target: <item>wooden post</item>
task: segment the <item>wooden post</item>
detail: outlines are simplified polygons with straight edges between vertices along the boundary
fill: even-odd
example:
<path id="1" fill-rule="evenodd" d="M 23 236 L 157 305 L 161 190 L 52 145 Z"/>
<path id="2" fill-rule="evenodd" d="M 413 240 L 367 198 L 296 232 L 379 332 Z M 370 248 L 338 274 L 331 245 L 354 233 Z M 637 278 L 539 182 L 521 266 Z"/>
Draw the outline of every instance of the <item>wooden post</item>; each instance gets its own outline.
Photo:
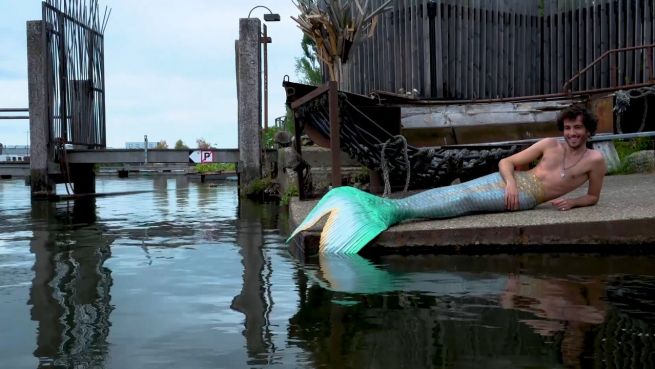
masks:
<path id="1" fill-rule="evenodd" d="M 28 83 L 30 133 L 30 182 L 32 198 L 47 198 L 56 192 L 55 182 L 49 177 L 48 168 L 49 163 L 53 162 L 53 150 L 51 150 L 50 130 L 48 116 L 48 92 L 47 87 L 46 44 L 45 23 L 41 21 L 27 21 L 27 32 Z"/>
<path id="2" fill-rule="evenodd" d="M 239 166 L 240 188 L 246 188 L 253 181 L 261 178 L 261 79 L 260 75 L 261 69 L 261 48 L 260 41 L 261 23 L 258 18 L 241 18 L 239 22 L 239 35 L 237 55 L 237 78 L 238 120 Z"/>

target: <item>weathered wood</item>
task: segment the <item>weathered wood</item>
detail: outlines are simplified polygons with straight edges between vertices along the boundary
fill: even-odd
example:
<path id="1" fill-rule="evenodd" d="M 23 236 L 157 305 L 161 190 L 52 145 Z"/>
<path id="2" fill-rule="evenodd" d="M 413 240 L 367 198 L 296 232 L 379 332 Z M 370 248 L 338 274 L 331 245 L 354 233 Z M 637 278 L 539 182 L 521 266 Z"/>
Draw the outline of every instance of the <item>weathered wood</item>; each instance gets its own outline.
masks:
<path id="1" fill-rule="evenodd" d="M 478 93 L 478 98 L 485 98 L 487 95 L 486 91 L 487 65 L 486 55 L 487 39 L 486 35 L 488 31 L 487 30 L 488 23 L 487 18 L 488 11 L 484 9 L 480 3 L 481 0 L 478 0 L 478 5 L 480 6 L 479 13 L 480 24 L 479 25 L 479 36 L 478 49 L 479 70 Z"/>
<path id="2" fill-rule="evenodd" d="M 361 43 L 344 67 L 342 87 L 351 92 L 366 94 L 373 90 L 410 93 L 415 89 L 420 97 L 455 99 L 474 99 L 534 95 L 560 92 L 563 84 L 605 52 L 610 49 L 652 42 L 654 35 L 654 4 L 649 0 L 437 0 L 397 0 L 390 4 L 392 10 L 380 16 L 374 37 Z M 614 86 L 647 81 L 649 57 L 645 51 L 630 51 L 609 55 L 575 80 L 569 87 L 573 91 Z M 434 4 L 434 19 L 428 16 L 428 6 Z M 370 0 L 371 7 L 381 5 L 384 0 Z"/>
<path id="3" fill-rule="evenodd" d="M 585 48 L 586 52 L 584 65 L 587 65 L 594 61 L 593 52 L 593 48 L 592 39 L 589 37 L 592 33 L 592 10 L 593 0 L 586 0 L 584 12 L 585 12 L 585 18 L 586 40 Z M 586 76 L 586 88 L 593 88 L 593 73 L 587 71 Z"/>
<path id="4" fill-rule="evenodd" d="M 654 4 L 650 1 L 645 1 L 644 20 L 645 18 L 644 30 L 645 34 L 644 39 L 644 43 L 655 43 L 655 37 L 654 35 L 655 31 L 653 28 L 655 21 L 655 17 L 652 16 L 653 12 Z M 655 71 L 651 70 L 655 64 L 652 59 L 650 61 L 648 55 L 653 55 L 654 53 L 650 54 L 646 53 L 644 60 L 645 65 L 650 66 L 651 69 L 645 75 L 644 79 L 649 80 L 655 76 Z"/>
<path id="5" fill-rule="evenodd" d="M 638 23 L 637 27 L 638 29 L 637 44 L 641 45 L 645 44 L 645 32 L 644 28 L 645 24 L 645 0 L 640 0 L 637 5 L 638 9 L 637 14 L 638 19 Z M 644 82 L 645 78 L 646 66 L 644 62 L 645 58 L 646 50 L 639 50 L 637 54 L 639 59 L 635 62 L 639 69 L 638 78 L 638 82 Z"/>
<path id="6" fill-rule="evenodd" d="M 571 70 L 572 54 L 572 42 L 573 34 L 572 30 L 573 26 L 572 21 L 572 16 L 571 8 L 567 7 L 562 11 L 563 21 L 563 50 L 564 54 L 563 67 L 561 72 L 562 78 L 560 82 L 560 86 L 566 81 L 574 74 L 569 71 Z"/>
<path id="7" fill-rule="evenodd" d="M 507 0 L 500 0 L 499 15 L 499 77 L 498 96 L 502 97 L 506 97 L 507 76 L 508 60 L 507 62 L 508 54 L 508 48 L 507 37 L 508 33 L 506 16 Z"/>
<path id="8" fill-rule="evenodd" d="M 37 198 L 39 194 L 56 194 L 56 185 L 49 175 L 48 169 L 53 160 L 53 150 L 48 150 L 50 139 L 51 141 L 48 117 L 48 106 L 50 105 L 47 85 L 48 67 L 46 63 L 46 55 L 47 51 L 45 42 L 46 36 L 46 26 L 44 21 L 28 21 L 26 25 L 28 88 L 29 105 L 30 157 L 30 183 L 32 196 Z"/>
<path id="9" fill-rule="evenodd" d="M 607 15 L 608 5 L 606 1 L 598 5 L 599 11 L 599 21 L 600 43 L 600 54 L 609 49 L 608 36 L 608 30 L 609 20 Z M 608 69 L 609 61 L 606 57 L 600 64 L 600 87 L 609 87 L 608 78 Z"/>
<path id="10" fill-rule="evenodd" d="M 411 65 L 411 86 L 409 86 L 410 92 L 415 90 L 419 90 L 420 87 L 419 82 L 419 66 L 421 58 L 419 56 L 420 49 L 420 45 L 418 45 L 417 38 L 418 34 L 417 30 L 419 24 L 416 0 L 412 0 L 411 4 L 411 8 L 410 39 L 411 39 L 410 44 L 411 56 L 412 60 Z"/>
<path id="11" fill-rule="evenodd" d="M 462 7 L 458 4 L 454 4 L 455 12 L 454 10 L 455 20 L 455 43 L 454 45 L 456 57 L 455 62 L 455 76 L 454 80 L 455 86 L 455 98 L 462 98 L 463 94 L 462 88 L 463 76 L 462 72 L 463 56 L 464 53 L 462 49 L 463 39 L 462 41 L 463 33 L 463 28 Z"/>
<path id="12" fill-rule="evenodd" d="M 653 37 L 653 17 L 649 16 L 653 13 L 653 5 L 652 1 L 646 1 L 644 5 L 644 43 L 655 43 L 655 37 Z M 654 74 L 652 68 L 644 73 L 644 81 L 648 81 L 649 79 L 653 78 Z M 648 53 L 646 51 L 644 54 L 644 64 L 647 68 L 652 61 L 652 60 L 649 61 Z"/>
<path id="13" fill-rule="evenodd" d="M 626 46 L 635 46 L 634 41 L 634 3 L 636 0 L 627 1 L 626 6 L 627 6 L 626 13 Z M 626 54 L 626 76 L 628 83 L 635 83 L 634 62 L 634 52 L 629 50 Z"/>

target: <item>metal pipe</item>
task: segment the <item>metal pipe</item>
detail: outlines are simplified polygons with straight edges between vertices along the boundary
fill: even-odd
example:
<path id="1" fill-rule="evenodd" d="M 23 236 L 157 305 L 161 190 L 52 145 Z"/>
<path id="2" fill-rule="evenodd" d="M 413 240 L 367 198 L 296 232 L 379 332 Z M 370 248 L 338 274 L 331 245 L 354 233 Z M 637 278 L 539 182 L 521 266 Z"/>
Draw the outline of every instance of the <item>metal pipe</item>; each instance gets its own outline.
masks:
<path id="1" fill-rule="evenodd" d="M 27 108 L 0 108 L 0 112 L 29 112 L 29 109 Z"/>
<path id="2" fill-rule="evenodd" d="M 531 139 L 515 140 L 507 141 L 465 144 L 449 145 L 440 146 L 443 148 L 454 148 L 477 147 L 490 147 L 510 145 L 519 145 L 526 144 L 524 145 L 532 144 L 542 139 L 543 138 L 535 138 Z M 643 137 L 655 137 L 655 131 L 646 131 L 644 132 L 618 134 L 600 134 L 592 136 L 587 142 L 600 142 Z"/>
<path id="3" fill-rule="evenodd" d="M 646 45 L 634 46 L 629 47 L 619 48 L 608 50 L 602 54 L 591 63 L 577 73 L 562 86 L 562 90 L 566 91 L 569 86 L 572 82 L 574 80 L 578 78 L 585 72 L 591 68 L 600 61 L 608 55 L 615 53 L 627 51 L 631 51 L 641 49 L 650 49 L 655 48 L 655 44 L 650 44 Z"/>
<path id="4" fill-rule="evenodd" d="M 629 89 L 653 85 L 653 82 L 646 82 L 644 83 L 632 84 L 614 87 L 610 87 L 586 90 L 574 92 L 563 92 L 546 94 L 512 97 L 474 100 L 470 99 L 462 100 L 416 100 L 406 99 L 406 102 L 398 103 L 396 105 L 443 105 L 456 104 L 479 103 L 506 102 L 515 102 L 537 100 L 561 98 L 562 97 L 579 97 L 599 93 L 616 91 L 622 89 Z M 379 92 L 373 91 L 372 93 L 381 93 Z"/>
<path id="5" fill-rule="evenodd" d="M 341 186 L 341 171 L 340 126 L 337 84 L 336 80 L 328 82 L 329 88 L 328 95 L 330 130 L 330 139 L 331 159 L 332 173 L 331 171 L 332 187 L 335 188 Z"/>

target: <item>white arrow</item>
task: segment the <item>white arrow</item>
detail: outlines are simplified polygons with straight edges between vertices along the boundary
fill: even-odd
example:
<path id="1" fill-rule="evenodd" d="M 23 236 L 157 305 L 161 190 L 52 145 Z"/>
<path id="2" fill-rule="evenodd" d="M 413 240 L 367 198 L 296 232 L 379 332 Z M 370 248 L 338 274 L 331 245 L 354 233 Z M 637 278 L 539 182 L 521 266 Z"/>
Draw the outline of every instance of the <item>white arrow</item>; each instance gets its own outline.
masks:
<path id="1" fill-rule="evenodd" d="M 196 151 L 191 152 L 190 156 L 189 154 L 189 159 L 195 163 L 201 163 L 201 151 L 196 150 Z"/>

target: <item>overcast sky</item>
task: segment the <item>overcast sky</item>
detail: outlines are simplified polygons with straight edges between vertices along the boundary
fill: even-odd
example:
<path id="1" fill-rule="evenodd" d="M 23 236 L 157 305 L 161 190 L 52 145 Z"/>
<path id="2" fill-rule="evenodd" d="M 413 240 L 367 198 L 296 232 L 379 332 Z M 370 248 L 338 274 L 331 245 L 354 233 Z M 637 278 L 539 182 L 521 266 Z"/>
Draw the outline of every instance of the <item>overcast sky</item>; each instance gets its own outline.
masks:
<path id="1" fill-rule="evenodd" d="M 289 75 L 292 81 L 298 81 L 295 72 L 295 59 L 301 56 L 301 32 L 290 17 L 298 14 L 291 0 L 248 0 L 238 1 L 216 0 L 99 0 L 102 11 L 107 5 L 111 10 L 111 16 L 104 34 L 105 44 L 107 143 L 109 147 L 123 148 L 126 141 L 142 141 L 145 134 L 152 141 L 166 140 L 171 148 L 179 138 L 191 147 L 195 146 L 196 139 L 201 137 L 220 148 L 237 147 L 237 110 L 234 43 L 238 36 L 238 18 L 245 18 L 253 7 L 263 4 L 282 17 L 280 22 L 267 22 L 268 32 L 273 42 L 268 45 L 269 71 L 269 125 L 277 117 L 285 114 L 283 89 L 281 85 L 284 75 Z M 41 0 L 0 0 L 0 108 L 28 108 L 27 75 L 26 20 L 41 20 Z M 22 145 L 27 143 L 28 120 L 0 120 L 0 143 L 7 145 Z M 258 7 L 251 15 L 262 19 L 267 10 Z"/>

